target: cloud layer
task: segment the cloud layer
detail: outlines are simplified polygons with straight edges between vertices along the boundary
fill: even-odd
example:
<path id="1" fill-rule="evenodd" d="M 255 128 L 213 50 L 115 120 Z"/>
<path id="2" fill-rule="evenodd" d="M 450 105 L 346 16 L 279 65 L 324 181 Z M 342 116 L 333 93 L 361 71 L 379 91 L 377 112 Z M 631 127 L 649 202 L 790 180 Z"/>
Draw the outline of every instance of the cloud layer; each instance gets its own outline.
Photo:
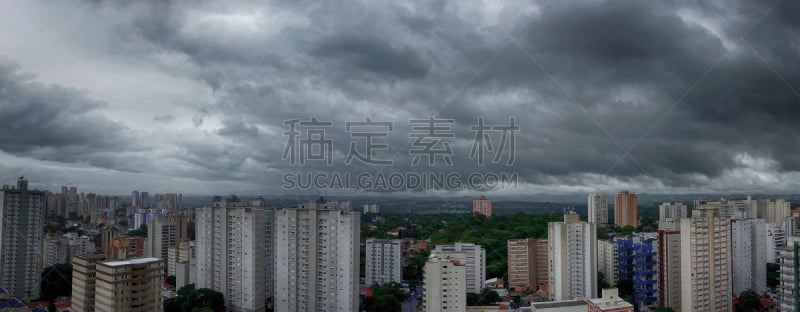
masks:
<path id="1" fill-rule="evenodd" d="M 289 172 L 518 172 L 524 182 L 518 190 L 499 190 L 497 194 L 573 193 L 627 189 L 643 192 L 795 192 L 800 181 L 800 154 L 798 150 L 800 102 L 800 7 L 796 1 L 641 2 L 633 1 L 387 2 L 231 2 L 91 1 L 54 4 L 34 1 L 0 3 L 0 70 L 0 175 L 7 178 L 24 174 L 46 189 L 71 182 L 104 193 L 127 193 L 133 188 L 167 189 L 196 194 L 235 192 L 280 193 L 282 174 Z M 284 120 L 313 118 L 335 122 L 326 135 L 333 139 L 333 166 L 313 162 L 300 168 L 281 158 L 286 142 Z M 411 166 L 408 120 L 433 117 L 454 119 L 454 166 Z M 482 116 L 490 123 L 505 123 L 512 115 L 521 128 L 516 137 L 516 160 L 511 167 L 502 163 L 479 166 L 469 156 L 474 134 L 469 128 Z M 395 130 L 387 138 L 390 149 L 378 156 L 394 160 L 394 166 L 384 167 L 343 163 L 351 141 L 345 121 L 394 121 Z"/>

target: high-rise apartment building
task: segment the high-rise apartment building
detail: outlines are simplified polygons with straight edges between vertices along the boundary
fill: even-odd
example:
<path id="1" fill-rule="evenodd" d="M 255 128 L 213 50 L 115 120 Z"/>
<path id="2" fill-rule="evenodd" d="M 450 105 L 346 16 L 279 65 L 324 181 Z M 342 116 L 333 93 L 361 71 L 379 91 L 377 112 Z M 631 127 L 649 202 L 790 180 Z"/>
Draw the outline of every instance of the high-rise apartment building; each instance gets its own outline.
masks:
<path id="1" fill-rule="evenodd" d="M 175 246 L 178 241 L 178 226 L 175 218 L 159 214 L 149 216 L 147 224 L 148 235 L 146 239 L 145 248 L 146 248 L 145 255 L 149 257 L 154 257 L 167 261 L 169 247 Z"/>
<path id="2" fill-rule="evenodd" d="M 271 261 L 267 251 L 267 241 L 272 239 L 271 233 L 268 233 L 266 224 L 271 222 L 268 218 L 266 202 L 262 199 L 246 200 L 233 198 L 214 203 L 212 206 L 197 209 L 196 242 L 196 279 L 198 288 L 209 288 L 221 292 L 225 297 L 225 302 L 229 311 L 264 311 L 266 298 L 271 294 L 271 284 L 268 280 L 269 275 L 267 262 Z"/>
<path id="3" fill-rule="evenodd" d="M 148 311 L 158 312 L 163 311 L 162 293 L 164 274 L 164 265 L 163 260 L 156 258 L 139 258 L 130 260 L 97 262 L 95 268 L 96 277 L 95 284 L 95 312 Z"/>
<path id="4" fill-rule="evenodd" d="M 589 222 L 601 227 L 609 225 L 608 196 L 604 194 L 593 193 L 588 195 L 587 202 L 588 218 Z"/>
<path id="5" fill-rule="evenodd" d="M 132 191 L 131 198 L 131 206 L 137 208 L 142 207 L 141 202 L 141 197 L 139 192 L 137 191 Z"/>
<path id="6" fill-rule="evenodd" d="M 72 258 L 73 271 L 72 274 L 71 311 L 76 312 L 90 312 L 95 311 L 95 295 L 96 273 L 96 266 L 97 262 L 105 260 L 104 254 L 90 254 L 83 256 L 76 256 Z"/>
<path id="7" fill-rule="evenodd" d="M 581 298 L 594 298 L 597 293 L 597 249 L 596 228 L 595 224 L 581 221 L 578 214 L 572 213 L 564 215 L 564 222 L 548 222 L 548 245 L 550 260 L 549 287 L 550 299 L 557 301 Z"/>
<path id="8" fill-rule="evenodd" d="M 731 224 L 729 218 L 719 217 L 719 209 L 707 208 L 693 210 L 692 217 L 681 219 L 681 312 L 708 311 L 731 311 L 732 307 L 731 246 Z"/>
<path id="9" fill-rule="evenodd" d="M 473 214 L 483 215 L 487 217 L 492 217 L 492 201 L 488 199 L 483 195 L 478 199 L 473 200 Z"/>
<path id="10" fill-rule="evenodd" d="M 365 247 L 365 268 L 366 284 L 370 286 L 375 285 L 383 285 L 391 282 L 402 283 L 402 241 L 398 239 L 367 239 Z"/>
<path id="11" fill-rule="evenodd" d="M 358 311 L 358 296 L 360 263 L 360 220 L 359 213 L 352 210 L 350 202 L 327 202 L 321 199 L 300 205 L 295 209 L 280 209 L 275 212 L 275 289 L 281 289 L 275 293 L 275 312 L 301 311 Z"/>
<path id="12" fill-rule="evenodd" d="M 532 252 L 535 247 L 533 239 L 512 239 L 507 241 L 507 261 L 508 273 L 507 283 L 510 289 L 527 289 L 532 286 L 532 278 L 530 272 L 534 259 Z"/>
<path id="13" fill-rule="evenodd" d="M 790 243 L 786 246 L 779 248 L 780 255 L 779 262 L 780 266 L 779 271 L 779 281 L 780 283 L 778 291 L 780 308 L 780 312 L 792 312 L 797 311 L 800 306 L 800 237 L 790 240 Z"/>
<path id="14" fill-rule="evenodd" d="M 618 257 L 618 281 L 627 281 L 633 285 L 633 302 L 643 310 L 647 310 L 654 309 L 658 304 L 658 244 L 657 235 L 653 233 L 636 233 L 627 237 L 616 240 Z"/>
<path id="15" fill-rule="evenodd" d="M 603 274 L 603 277 L 610 287 L 615 287 L 619 276 L 618 269 L 619 271 L 619 261 L 616 241 L 609 239 L 597 240 L 598 254 L 598 271 Z"/>
<path id="16" fill-rule="evenodd" d="M 437 245 L 431 252 L 445 257 L 451 254 L 460 253 L 464 254 L 465 258 L 463 262 L 466 268 L 466 273 L 467 293 L 479 293 L 483 290 L 486 277 L 486 251 L 478 244 L 457 242 L 453 245 Z"/>
<path id="17" fill-rule="evenodd" d="M 637 198 L 636 194 L 628 191 L 622 191 L 617 194 L 615 198 L 615 224 L 619 227 L 631 226 L 636 227 L 638 226 L 638 213 Z"/>
<path id="18" fill-rule="evenodd" d="M 669 220 L 679 222 L 679 220 L 688 216 L 687 207 L 684 203 L 662 203 L 659 207 L 659 222 L 663 222 Z"/>
<path id="19" fill-rule="evenodd" d="M 737 297 L 744 291 L 750 289 L 760 294 L 767 290 L 766 279 L 766 247 L 767 243 L 766 234 L 766 222 L 762 219 L 746 219 L 744 220 L 732 220 L 731 228 L 732 234 L 731 246 L 732 258 L 732 268 L 733 296 Z"/>
<path id="20" fill-rule="evenodd" d="M 20 176 L 15 187 L 4 186 L 1 192 L 2 200 L 0 208 L 0 285 L 6 288 L 11 296 L 16 297 L 25 301 L 39 298 L 42 264 L 42 243 L 45 202 L 45 192 L 28 190 L 28 181 Z"/>
<path id="21" fill-rule="evenodd" d="M 466 299 L 467 289 L 466 272 L 467 268 L 459 259 L 433 253 L 427 261 L 424 268 L 424 284 L 423 311 L 438 312 L 457 312 L 466 311 Z"/>
<path id="22" fill-rule="evenodd" d="M 177 276 L 177 262 L 188 261 L 193 258 L 196 258 L 196 248 L 195 241 L 184 241 L 175 246 L 169 247 L 168 253 L 167 268 L 167 276 Z"/>
<path id="23" fill-rule="evenodd" d="M 757 199 L 757 206 L 758 218 L 765 219 L 767 223 L 780 227 L 782 225 L 784 218 L 791 215 L 790 202 L 784 199 L 778 199 L 774 200 L 768 199 Z"/>
<path id="24" fill-rule="evenodd" d="M 57 264 L 67 264 L 71 263 L 72 257 L 77 256 L 84 255 L 96 252 L 95 244 L 86 236 L 79 236 L 74 232 L 69 232 L 59 237 L 49 237 L 45 239 L 44 250 L 44 267 L 48 267 Z"/>
<path id="25" fill-rule="evenodd" d="M 659 222 L 658 241 L 658 281 L 659 285 L 658 290 L 658 301 L 659 305 L 679 311 L 681 307 L 681 236 L 679 223 L 672 221 Z"/>

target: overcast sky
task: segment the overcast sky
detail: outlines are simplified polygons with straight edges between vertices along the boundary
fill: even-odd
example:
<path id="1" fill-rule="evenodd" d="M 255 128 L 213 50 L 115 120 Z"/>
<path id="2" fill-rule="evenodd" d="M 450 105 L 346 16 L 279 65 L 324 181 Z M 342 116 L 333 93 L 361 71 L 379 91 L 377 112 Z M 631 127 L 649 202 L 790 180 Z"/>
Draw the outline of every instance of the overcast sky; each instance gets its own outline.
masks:
<path id="1" fill-rule="evenodd" d="M 129 194 L 132 189 L 193 194 L 282 193 L 282 174 L 297 172 L 517 172 L 522 183 L 515 190 L 496 190 L 497 194 L 614 192 L 622 189 L 655 193 L 736 192 L 798 193 L 800 179 L 800 1 L 529 1 L 224 1 L 0 1 L 0 184 L 10 184 L 23 174 L 38 188 L 56 189 L 65 184 L 100 193 Z M 296 167 L 282 157 L 286 143 L 284 120 L 313 118 L 334 122 L 325 135 L 333 140 L 332 166 L 314 163 Z M 411 166 L 409 118 L 453 118 L 453 165 Z M 344 125 L 346 121 L 394 121 L 394 130 L 387 139 L 389 150 L 378 154 L 395 162 L 385 167 L 343 162 L 353 140 Z M 478 115 L 491 124 L 507 123 L 512 116 L 516 119 L 515 162 L 479 165 L 469 157 Z"/>

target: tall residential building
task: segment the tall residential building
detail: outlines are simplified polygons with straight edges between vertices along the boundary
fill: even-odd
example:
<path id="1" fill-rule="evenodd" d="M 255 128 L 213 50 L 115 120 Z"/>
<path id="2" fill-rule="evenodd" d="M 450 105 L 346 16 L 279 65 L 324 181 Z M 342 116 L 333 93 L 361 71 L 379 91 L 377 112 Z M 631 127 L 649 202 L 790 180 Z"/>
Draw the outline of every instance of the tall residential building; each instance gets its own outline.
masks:
<path id="1" fill-rule="evenodd" d="M 6 288 L 11 296 L 27 301 L 39 298 L 42 264 L 42 243 L 45 202 L 45 192 L 28 190 L 28 182 L 20 176 L 15 187 L 3 186 L 1 193 L 3 200 L 0 206 L 0 267 L 0 285 Z"/>
<path id="2" fill-rule="evenodd" d="M 222 293 L 225 297 L 225 302 L 229 311 L 264 311 L 266 298 L 271 294 L 271 284 L 268 280 L 267 264 L 268 258 L 266 245 L 272 234 L 267 232 L 267 209 L 264 199 L 242 200 L 235 198 L 215 202 L 212 206 L 197 209 L 196 241 L 197 267 L 197 287 L 213 289 Z"/>
<path id="3" fill-rule="evenodd" d="M 148 311 L 158 312 L 163 311 L 162 293 L 164 274 L 164 265 L 163 260 L 156 258 L 139 258 L 130 260 L 99 262 L 96 263 L 95 298 L 95 312 Z"/>
<path id="4" fill-rule="evenodd" d="M 732 307 L 731 246 L 731 225 L 728 218 L 720 217 L 718 208 L 695 209 L 690 218 L 681 219 L 681 312 L 708 311 L 731 311 Z"/>
<path id="5" fill-rule="evenodd" d="M 191 259 L 196 258 L 196 248 L 195 241 L 184 241 L 175 246 L 169 247 L 168 253 L 167 268 L 167 276 L 177 276 L 177 270 L 176 272 L 178 262 L 188 261 Z"/>
<path id="6" fill-rule="evenodd" d="M 687 211 L 687 207 L 684 203 L 662 203 L 659 207 L 659 222 L 663 222 L 669 220 L 679 222 L 679 220 L 688 216 Z"/>
<path id="7" fill-rule="evenodd" d="M 479 293 L 483 290 L 486 277 L 486 251 L 478 244 L 457 242 L 453 245 L 437 245 L 431 252 L 443 256 L 447 256 L 456 253 L 463 253 L 465 256 L 464 264 L 466 268 L 466 277 L 467 293 Z"/>
<path id="8" fill-rule="evenodd" d="M 658 304 L 658 243 L 657 236 L 653 233 L 638 233 L 616 240 L 618 257 L 618 281 L 629 281 L 633 286 L 633 302 L 639 307 L 644 310 L 654 309 Z"/>
<path id="9" fill-rule="evenodd" d="M 142 208 L 148 209 L 152 207 L 151 206 L 150 197 L 148 192 L 141 192 L 141 199 L 140 203 Z"/>
<path id="10" fill-rule="evenodd" d="M 790 202 L 783 199 L 778 199 L 774 200 L 768 199 L 757 199 L 758 214 L 758 218 L 765 219 L 767 223 L 782 227 L 783 219 L 791 215 Z"/>
<path id="11" fill-rule="evenodd" d="M 424 270 L 424 295 L 422 303 L 423 307 L 422 311 L 439 312 L 459 312 L 466 311 L 466 301 L 467 287 L 466 274 L 467 268 L 459 259 L 432 253 L 425 265 Z"/>
<path id="12" fill-rule="evenodd" d="M 377 285 L 383 285 L 391 282 L 402 283 L 402 241 L 398 239 L 369 239 L 366 241 L 365 256 L 365 267 L 366 283 L 368 286 Z"/>
<path id="13" fill-rule="evenodd" d="M 598 248 L 598 271 L 603 274 L 605 280 L 608 285 L 614 287 L 616 284 L 619 277 L 619 260 L 616 240 L 608 239 L 603 240 L 598 240 L 597 244 Z"/>
<path id="14" fill-rule="evenodd" d="M 659 224 L 658 239 L 658 280 L 659 284 L 658 291 L 658 299 L 659 305 L 679 311 L 681 307 L 681 234 L 679 229 L 679 223 L 671 221 L 666 221 Z"/>
<path id="15" fill-rule="evenodd" d="M 793 312 L 800 308 L 800 238 L 791 240 L 789 246 L 784 246 L 779 249 L 780 255 L 780 259 L 779 277 L 780 285 L 778 290 L 780 309 L 781 312 Z"/>
<path id="16" fill-rule="evenodd" d="M 547 276 L 548 272 L 547 267 L 547 263 L 548 259 L 547 240 L 530 238 L 526 239 L 512 239 L 507 241 L 508 285 L 511 288 L 536 289 L 539 285 L 548 283 Z"/>
<path id="17" fill-rule="evenodd" d="M 275 293 L 275 312 L 299 311 L 357 311 L 359 302 L 360 232 L 360 220 L 359 213 L 352 210 L 350 202 L 327 202 L 321 199 L 300 205 L 295 209 L 281 209 L 275 212 L 275 289 L 281 289 Z"/>
<path id="18" fill-rule="evenodd" d="M 533 285 L 530 270 L 533 265 L 534 257 L 533 255 L 534 243 L 533 239 L 511 239 L 507 241 L 507 265 L 508 271 L 507 276 L 507 284 L 511 290 L 517 288 L 526 290 Z"/>
<path id="19" fill-rule="evenodd" d="M 375 204 L 364 204 L 363 207 L 363 213 L 366 214 L 378 214 L 380 210 L 379 207 L 379 205 Z"/>
<path id="20" fill-rule="evenodd" d="M 72 274 L 71 311 L 75 312 L 90 312 L 95 311 L 95 295 L 96 273 L 96 266 L 97 262 L 105 260 L 104 254 L 91 254 L 83 256 L 76 256 L 72 258 L 73 271 Z"/>
<path id="21" fill-rule="evenodd" d="M 749 289 L 761 294 L 767 290 L 766 279 L 766 247 L 767 243 L 766 234 L 766 222 L 762 219 L 746 219 L 744 220 L 732 220 L 732 249 L 732 279 L 733 283 L 732 294 L 737 297 L 744 291 Z"/>
<path id="22" fill-rule="evenodd" d="M 168 257 L 168 253 L 169 247 L 175 246 L 178 241 L 178 226 L 174 217 L 157 214 L 155 215 L 151 215 L 147 222 L 148 235 L 146 239 L 145 248 L 146 248 L 145 255 L 149 257 L 155 257 L 166 261 Z"/>
<path id="23" fill-rule="evenodd" d="M 778 263 L 779 253 L 778 248 L 785 246 L 787 242 L 787 237 L 780 225 L 776 225 L 768 222 L 766 228 L 767 232 L 766 245 L 766 259 L 767 263 Z"/>
<path id="24" fill-rule="evenodd" d="M 608 196 L 604 194 L 593 193 L 588 195 L 587 201 L 588 219 L 590 223 L 594 223 L 598 226 L 605 226 L 609 224 L 608 209 Z"/>
<path id="25" fill-rule="evenodd" d="M 578 215 L 573 212 L 564 216 L 564 222 L 548 222 L 548 246 L 550 258 L 549 289 L 551 300 L 559 301 L 580 298 L 594 298 L 597 293 L 597 249 L 596 228 L 595 224 L 581 221 Z"/>
<path id="26" fill-rule="evenodd" d="M 636 194 L 628 191 L 622 191 L 617 194 L 615 198 L 615 224 L 619 227 L 631 226 L 636 227 L 638 226 L 638 213 L 637 198 Z"/>
<path id="27" fill-rule="evenodd" d="M 140 193 L 137 191 L 132 191 L 131 198 L 131 206 L 137 208 L 142 207 Z"/>
<path id="28" fill-rule="evenodd" d="M 70 264 L 73 256 L 77 256 L 84 255 L 96 252 L 95 243 L 90 240 L 88 236 L 79 236 L 74 232 L 69 232 L 59 237 L 50 237 L 45 240 L 44 249 L 44 267 L 48 267 L 57 264 Z"/>
<path id="29" fill-rule="evenodd" d="M 473 214 L 478 214 L 483 215 L 487 217 L 492 217 L 492 201 L 488 199 L 482 195 L 479 199 L 473 200 Z"/>

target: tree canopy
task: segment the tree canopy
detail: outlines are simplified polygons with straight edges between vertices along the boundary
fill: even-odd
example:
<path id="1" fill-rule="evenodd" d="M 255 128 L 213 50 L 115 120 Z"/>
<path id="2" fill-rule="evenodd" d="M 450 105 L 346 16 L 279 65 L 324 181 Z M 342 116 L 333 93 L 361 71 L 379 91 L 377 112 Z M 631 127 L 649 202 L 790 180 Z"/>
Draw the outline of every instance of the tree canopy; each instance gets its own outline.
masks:
<path id="1" fill-rule="evenodd" d="M 226 310 L 224 296 L 219 292 L 206 288 L 196 289 L 194 284 L 189 284 L 178 290 L 178 297 L 168 300 L 164 304 L 164 308 L 165 312 L 223 312 Z"/>

